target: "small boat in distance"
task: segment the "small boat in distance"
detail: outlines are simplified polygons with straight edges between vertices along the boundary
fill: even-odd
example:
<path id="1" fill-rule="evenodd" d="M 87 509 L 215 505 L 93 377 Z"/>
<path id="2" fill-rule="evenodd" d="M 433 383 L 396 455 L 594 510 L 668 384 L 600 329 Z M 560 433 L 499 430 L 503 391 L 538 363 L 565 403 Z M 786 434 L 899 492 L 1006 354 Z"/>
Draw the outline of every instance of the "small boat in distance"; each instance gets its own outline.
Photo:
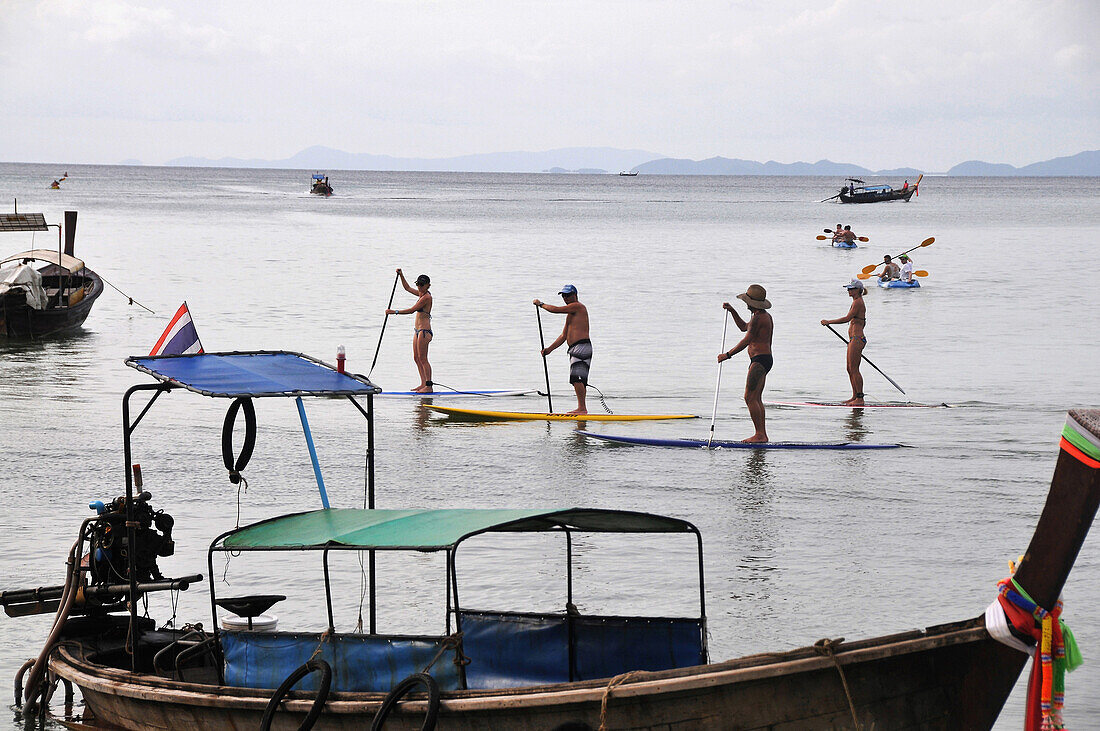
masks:
<path id="1" fill-rule="evenodd" d="M 638 175 L 638 171 L 621 171 L 618 176 L 627 177 L 634 177 Z"/>
<path id="2" fill-rule="evenodd" d="M 328 176 L 318 173 L 312 174 L 312 181 L 310 193 L 327 197 L 333 195 L 333 190 L 328 181 Z"/>
<path id="3" fill-rule="evenodd" d="M 65 211 L 64 250 L 62 250 L 62 227 L 56 223 L 59 235 L 57 250 L 34 249 L 17 253 L 0 260 L 0 337 L 40 338 L 80 327 L 86 319 L 95 300 L 104 291 L 103 281 L 95 272 L 85 267 L 84 262 L 73 255 L 75 238 L 77 211 Z M 19 214 L 0 214 L 0 232 L 47 231 L 49 227 L 41 213 Z"/>
<path id="4" fill-rule="evenodd" d="M 867 185 L 863 180 L 855 178 L 848 178 L 847 183 L 834 198 L 838 198 L 840 203 L 870 203 L 900 200 L 907 202 L 915 195 L 919 195 L 918 188 L 923 175 L 922 173 L 913 185 L 909 185 L 907 180 L 901 188 L 896 190 L 889 185 Z"/>

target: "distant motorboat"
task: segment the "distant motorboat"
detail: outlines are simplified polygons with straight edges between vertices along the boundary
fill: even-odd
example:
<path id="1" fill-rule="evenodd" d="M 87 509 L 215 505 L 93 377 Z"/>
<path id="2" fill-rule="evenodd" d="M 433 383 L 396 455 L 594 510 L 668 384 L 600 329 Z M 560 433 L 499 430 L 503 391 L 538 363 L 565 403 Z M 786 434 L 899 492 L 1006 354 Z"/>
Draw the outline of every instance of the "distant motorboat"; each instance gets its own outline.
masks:
<path id="1" fill-rule="evenodd" d="M 312 175 L 312 181 L 310 193 L 327 197 L 333 195 L 333 190 L 328 181 L 327 175 L 316 173 Z"/>
<path id="2" fill-rule="evenodd" d="M 618 176 L 629 177 L 634 177 L 638 175 L 638 171 L 621 171 Z"/>
<path id="3" fill-rule="evenodd" d="M 901 200 L 908 202 L 915 195 L 919 195 L 918 188 L 923 175 L 922 173 L 911 187 L 907 180 L 901 189 L 895 189 L 888 185 L 867 185 L 862 179 L 848 178 L 847 183 L 834 198 L 838 198 L 841 203 L 869 203 Z"/>

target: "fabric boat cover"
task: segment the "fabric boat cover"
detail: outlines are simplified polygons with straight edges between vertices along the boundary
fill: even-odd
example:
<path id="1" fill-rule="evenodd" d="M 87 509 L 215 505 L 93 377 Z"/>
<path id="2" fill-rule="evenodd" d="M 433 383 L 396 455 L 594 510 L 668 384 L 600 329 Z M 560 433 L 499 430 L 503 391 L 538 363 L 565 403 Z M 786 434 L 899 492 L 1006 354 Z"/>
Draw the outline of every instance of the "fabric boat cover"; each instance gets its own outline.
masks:
<path id="1" fill-rule="evenodd" d="M 224 537 L 219 548 L 223 550 L 323 548 L 329 546 L 371 549 L 443 550 L 454 546 L 467 537 L 485 532 L 536 532 L 558 530 L 562 525 L 581 532 L 647 533 L 681 533 L 694 531 L 694 525 L 678 519 L 643 513 L 609 510 L 572 508 L 561 510 L 483 509 L 392 510 L 372 509 L 325 509 L 283 516 L 244 527 Z"/>
<path id="2" fill-rule="evenodd" d="M 443 638 L 339 634 L 333 636 L 307 633 L 279 633 L 223 631 L 219 634 L 224 655 L 226 684 L 235 687 L 275 689 L 296 669 L 313 657 L 315 653 L 333 668 L 332 690 L 338 692 L 388 692 L 408 675 L 421 672 L 437 655 Z M 430 673 L 443 690 L 456 690 L 461 688 L 461 678 L 454 660 L 454 650 L 449 650 L 432 666 Z M 314 692 L 318 689 L 319 675 L 311 672 L 294 689 Z"/>
<path id="3" fill-rule="evenodd" d="M 126 365 L 149 374 L 159 381 L 173 383 L 206 396 L 218 397 L 325 396 L 354 396 L 380 393 L 380 389 L 364 377 L 338 372 L 331 366 L 304 355 L 282 351 L 254 351 L 246 352 L 192 354 L 188 355 L 131 357 L 125 361 Z"/>
<path id="4" fill-rule="evenodd" d="M 45 310 L 47 305 L 47 297 L 42 284 L 42 278 L 38 271 L 28 264 L 22 264 L 17 266 L 0 269 L 0 298 L 12 291 L 24 291 L 27 305 L 36 310 Z"/>
<path id="5" fill-rule="evenodd" d="M 82 260 L 67 254 L 61 253 L 55 250 L 43 249 L 34 249 L 10 256 L 0 262 L 0 266 L 10 262 L 31 259 L 55 264 L 74 274 L 86 266 Z"/>

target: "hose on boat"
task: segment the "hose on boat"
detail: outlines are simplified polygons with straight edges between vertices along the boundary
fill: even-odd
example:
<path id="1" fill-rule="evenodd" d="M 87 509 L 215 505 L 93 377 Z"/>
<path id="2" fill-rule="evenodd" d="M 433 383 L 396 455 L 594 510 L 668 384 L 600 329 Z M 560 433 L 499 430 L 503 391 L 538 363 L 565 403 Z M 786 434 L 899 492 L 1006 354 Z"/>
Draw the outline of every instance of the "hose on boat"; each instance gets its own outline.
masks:
<path id="1" fill-rule="evenodd" d="M 436 725 L 440 704 L 440 691 L 437 683 L 433 677 L 426 673 L 415 673 L 405 678 L 388 693 L 372 721 L 371 731 L 381 731 L 387 718 L 402 698 L 418 685 L 424 685 L 428 695 L 428 709 L 424 720 L 421 726 L 421 731 L 432 731 Z"/>
<path id="2" fill-rule="evenodd" d="M 267 706 L 261 721 L 260 731 L 269 731 L 280 704 L 291 689 L 296 684 L 311 672 L 317 671 L 321 673 L 320 682 L 317 694 L 310 709 L 297 731 L 308 731 L 313 728 L 321 713 L 330 693 L 332 674 L 332 668 L 324 659 L 315 658 L 310 660 L 292 672 L 283 682 L 275 692 Z"/>
<path id="3" fill-rule="evenodd" d="M 223 463 L 229 474 L 229 478 L 232 484 L 237 485 L 241 483 L 243 478 L 240 473 L 247 465 L 254 450 L 256 439 L 256 414 L 252 399 L 248 397 L 241 397 L 234 400 L 227 413 L 223 424 L 222 437 L 222 449 Z M 245 420 L 245 438 L 240 455 L 234 458 L 233 439 L 235 420 L 238 412 L 243 408 Z"/>

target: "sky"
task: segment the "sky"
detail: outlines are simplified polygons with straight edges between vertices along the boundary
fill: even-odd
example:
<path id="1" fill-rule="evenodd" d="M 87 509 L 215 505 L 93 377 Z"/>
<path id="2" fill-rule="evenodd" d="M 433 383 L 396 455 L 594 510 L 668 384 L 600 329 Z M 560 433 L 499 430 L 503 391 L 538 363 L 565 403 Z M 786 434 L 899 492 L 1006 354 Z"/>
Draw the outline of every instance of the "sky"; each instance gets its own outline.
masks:
<path id="1" fill-rule="evenodd" d="M 405 157 L 442 157 L 487 152 L 602 146 L 645 149 L 661 155 L 699 159 L 715 156 L 782 162 L 833 160 L 878 169 L 906 166 L 939 171 L 971 158 L 1020 165 L 1100 147 L 1100 1 L 887 0 L 679 2 L 564 0 L 296 2 L 240 0 L 225 3 L 110 0 L 0 1 L 0 161 L 114 163 L 133 158 L 152 165 L 183 156 L 283 159 L 311 145 Z"/>

